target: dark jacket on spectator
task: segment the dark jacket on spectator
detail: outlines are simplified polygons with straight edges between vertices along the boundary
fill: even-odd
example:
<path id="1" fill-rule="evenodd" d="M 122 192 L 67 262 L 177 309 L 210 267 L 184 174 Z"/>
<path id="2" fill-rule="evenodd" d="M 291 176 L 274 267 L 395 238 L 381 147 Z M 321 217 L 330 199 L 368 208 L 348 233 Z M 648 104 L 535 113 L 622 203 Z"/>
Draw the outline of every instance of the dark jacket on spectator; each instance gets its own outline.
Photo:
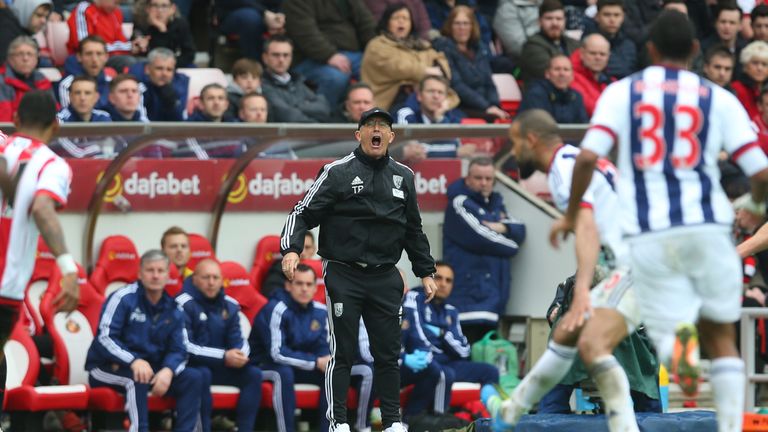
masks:
<path id="1" fill-rule="evenodd" d="M 149 42 L 147 48 L 147 52 L 151 51 L 155 48 L 161 47 L 168 48 L 176 54 L 176 61 L 177 67 L 183 68 L 193 65 L 196 48 L 192 35 L 189 24 L 184 17 L 176 17 L 168 23 L 166 32 L 162 33 L 155 27 L 148 24 L 136 26 L 133 31 L 132 40 L 140 36 L 150 36 Z"/>
<path id="2" fill-rule="evenodd" d="M 32 36 L 32 34 L 26 27 L 32 14 L 37 7 L 46 4 L 53 6 L 50 0 L 25 0 L 12 3 L 7 7 L 0 9 L 0 63 L 4 63 L 6 59 L 8 49 L 12 40 L 19 36 Z"/>
<path id="3" fill-rule="evenodd" d="M 186 108 L 188 93 L 189 77 L 180 73 L 175 73 L 171 83 L 161 87 L 156 86 L 151 83 L 148 75 L 145 71 L 145 63 L 137 63 L 131 67 L 131 72 L 146 88 L 143 94 L 143 100 L 146 110 L 147 116 L 150 121 L 182 121 L 186 119 Z"/>
<path id="4" fill-rule="evenodd" d="M 278 11 L 281 9 L 282 0 L 217 0 L 215 3 L 215 12 L 220 19 L 222 19 L 230 13 L 242 8 L 253 8 L 261 12 L 265 10 Z"/>
<path id="5" fill-rule="evenodd" d="M 479 193 L 468 189 L 463 178 L 450 185 L 448 189 L 448 202 L 443 230 L 444 242 L 443 257 L 454 267 L 455 277 L 454 289 L 446 302 L 455 306 L 459 311 L 459 318 L 463 324 L 471 324 L 496 323 L 500 314 L 505 310 L 510 291 L 510 258 L 518 253 L 519 245 L 525 240 L 526 232 L 525 225 L 510 217 L 504 205 L 502 196 L 494 191 L 487 200 Z M 505 223 L 508 231 L 505 235 L 499 234 L 482 224 L 482 221 Z"/>
<path id="6" fill-rule="evenodd" d="M 57 117 L 61 123 L 66 123 L 85 122 L 79 114 L 70 107 L 66 107 L 57 112 Z M 112 122 L 111 117 L 109 113 L 105 111 L 98 109 L 94 109 L 92 112 L 91 118 L 89 122 Z"/>
<path id="7" fill-rule="evenodd" d="M 299 64 L 303 59 L 311 59 L 324 64 L 332 56 L 340 51 L 362 52 L 367 42 L 376 35 L 375 29 L 376 25 L 370 12 L 361 0 L 286 0 L 284 4 L 284 12 L 286 16 L 286 34 L 294 41 L 293 65 Z"/>
<path id="8" fill-rule="evenodd" d="M 637 47 L 641 46 L 647 39 L 649 27 L 650 25 L 663 9 L 663 0 L 633 0 L 624 3 L 625 13 L 625 20 L 620 30 L 635 43 Z"/>
<path id="9" fill-rule="evenodd" d="M 632 74 L 637 70 L 637 48 L 634 41 L 625 36 L 621 31 L 612 38 L 606 36 L 610 43 L 611 47 L 609 61 L 605 71 L 610 77 L 619 79 Z"/>
<path id="10" fill-rule="evenodd" d="M 425 6 L 429 16 L 432 28 L 440 30 L 452 9 L 446 2 L 446 0 L 424 0 Z M 484 15 L 476 11 L 475 16 L 479 24 L 482 44 L 487 47 L 492 43 L 492 27 Z M 474 0 L 461 0 L 455 3 L 469 6 L 475 8 L 478 3 Z"/>
<path id="11" fill-rule="evenodd" d="M 33 35 L 27 27 L 30 19 L 36 8 L 42 5 L 49 5 L 53 8 L 53 3 L 49 0 L 22 0 L 24 1 L 6 2 L 7 7 L 0 9 L 0 63 L 4 63 L 6 59 L 8 49 L 11 41 L 17 37 L 22 35 L 29 36 Z"/>
<path id="12" fill-rule="evenodd" d="M 461 107 L 466 107 L 475 110 L 483 111 L 490 107 L 499 105 L 499 97 L 492 78 L 492 72 L 490 62 L 490 55 L 483 45 L 474 47 L 474 56 L 471 58 L 459 51 L 455 42 L 451 38 L 441 37 L 433 42 L 433 47 L 444 53 L 449 61 L 451 72 L 451 88 L 457 93 L 461 100 Z"/>
<path id="13" fill-rule="evenodd" d="M 365 4 L 371 12 L 376 22 L 378 22 L 387 7 L 399 3 L 404 3 L 409 9 L 411 13 L 415 29 L 421 39 L 429 40 L 429 31 L 432 27 L 430 22 L 430 18 L 422 0 L 364 0 Z"/>
<path id="14" fill-rule="evenodd" d="M 12 40 L 19 36 L 24 35 L 31 36 L 25 28 L 21 26 L 20 22 L 11 9 L 6 7 L 0 9 L 0 62 L 4 63 L 7 57 L 9 46 Z"/>
<path id="15" fill-rule="evenodd" d="M 328 118 L 330 107 L 324 96 L 315 93 L 307 87 L 302 77 L 292 73 L 290 82 L 284 84 L 275 79 L 271 73 L 265 72 L 262 78 L 262 90 L 269 103 L 270 110 L 274 115 L 274 122 L 285 122 L 306 123 L 325 122 Z"/>
<path id="16" fill-rule="evenodd" d="M 572 124 L 574 123 L 579 124 L 588 123 L 588 119 L 583 100 L 580 94 L 571 88 L 563 91 L 558 89 L 548 80 L 542 79 L 533 82 L 528 88 L 524 95 L 520 105 L 519 112 L 534 108 L 542 109 L 550 113 L 558 123 Z"/>
<path id="17" fill-rule="evenodd" d="M 18 76 L 6 63 L 0 67 L 0 121 L 5 122 L 11 122 L 13 118 L 13 114 L 17 109 L 21 99 L 29 90 L 42 90 L 49 91 L 54 98 L 51 82 L 38 70 L 34 70 L 29 78 L 25 79 Z"/>
<path id="18" fill-rule="evenodd" d="M 579 41 L 563 35 L 559 45 L 554 43 L 539 32 L 528 39 L 524 45 L 520 59 L 521 77 L 527 85 L 534 79 L 543 78 L 545 70 L 547 69 L 549 60 L 554 56 L 558 54 L 563 54 L 568 56 L 579 47 Z"/>
<path id="19" fill-rule="evenodd" d="M 134 112 L 133 116 L 129 119 L 124 118 L 115 108 L 112 104 L 108 104 L 104 110 L 111 116 L 113 122 L 148 122 L 149 120 L 146 115 L 144 107 L 140 105 L 138 109 Z"/>

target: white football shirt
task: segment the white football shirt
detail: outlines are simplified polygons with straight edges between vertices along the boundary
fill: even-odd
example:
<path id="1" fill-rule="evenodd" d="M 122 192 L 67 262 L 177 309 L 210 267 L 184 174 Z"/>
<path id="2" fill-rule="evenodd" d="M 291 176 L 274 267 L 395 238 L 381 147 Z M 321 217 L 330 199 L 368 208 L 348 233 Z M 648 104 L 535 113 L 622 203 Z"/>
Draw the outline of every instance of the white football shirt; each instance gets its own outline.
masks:
<path id="1" fill-rule="evenodd" d="M 69 191 L 72 173 L 68 164 L 60 157 L 55 154 L 43 143 L 22 135 L 12 135 L 4 144 L 0 145 L 0 154 L 5 160 L 9 175 L 16 183 L 13 202 L 8 202 L 9 197 L 2 196 L 2 214 L 0 218 L 0 271 L 2 275 L 0 286 L 0 298 L 14 300 L 23 300 L 25 290 L 33 270 L 39 232 L 31 213 L 31 207 L 35 197 L 41 194 L 49 195 L 61 206 L 65 205 Z"/>
<path id="2" fill-rule="evenodd" d="M 601 244 L 611 249 L 618 262 L 625 258 L 627 250 L 622 238 L 621 226 L 617 221 L 619 214 L 619 201 L 615 188 L 615 183 L 617 179 L 617 170 L 610 162 L 604 159 L 600 159 L 592 180 L 582 199 L 581 206 L 593 209 L 594 219 L 599 233 Z M 548 172 L 548 182 L 550 191 L 556 207 L 562 211 L 567 209 L 570 196 L 573 171 L 575 160 L 581 150 L 571 145 L 564 145 L 557 149 L 552 159 Z"/>
<path id="3" fill-rule="evenodd" d="M 617 184 L 624 234 L 630 236 L 684 226 L 711 224 L 730 226 L 733 220 L 732 208 L 720 185 L 720 174 L 717 163 L 721 150 L 727 151 L 749 177 L 768 166 L 768 160 L 756 143 L 757 137 L 744 108 L 731 93 L 691 72 L 670 67 L 652 66 L 610 85 L 602 94 L 581 147 L 606 157 L 614 145 L 618 144 L 618 169 L 621 174 Z"/>

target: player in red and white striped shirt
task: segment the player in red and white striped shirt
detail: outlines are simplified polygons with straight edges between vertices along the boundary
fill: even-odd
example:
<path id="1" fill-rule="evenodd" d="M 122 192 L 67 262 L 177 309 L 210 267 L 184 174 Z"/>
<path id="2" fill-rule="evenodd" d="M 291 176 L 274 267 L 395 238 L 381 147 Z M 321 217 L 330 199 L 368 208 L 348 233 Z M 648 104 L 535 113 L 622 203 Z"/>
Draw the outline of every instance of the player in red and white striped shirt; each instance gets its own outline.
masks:
<path id="1" fill-rule="evenodd" d="M 31 91 L 24 96 L 14 117 L 17 132 L 9 137 L 3 136 L 3 141 L 0 145 L 0 267 L 0 345 L 4 344 L 10 334 L 17 317 L 34 264 L 38 235 L 41 235 L 53 254 L 62 273 L 61 292 L 53 301 L 58 310 L 71 311 L 77 307 L 79 294 L 76 263 L 66 246 L 63 231 L 55 210 L 66 204 L 71 178 L 71 169 L 63 159 L 53 153 L 46 145 L 58 130 L 59 124 L 56 118 L 56 104 L 49 92 Z"/>

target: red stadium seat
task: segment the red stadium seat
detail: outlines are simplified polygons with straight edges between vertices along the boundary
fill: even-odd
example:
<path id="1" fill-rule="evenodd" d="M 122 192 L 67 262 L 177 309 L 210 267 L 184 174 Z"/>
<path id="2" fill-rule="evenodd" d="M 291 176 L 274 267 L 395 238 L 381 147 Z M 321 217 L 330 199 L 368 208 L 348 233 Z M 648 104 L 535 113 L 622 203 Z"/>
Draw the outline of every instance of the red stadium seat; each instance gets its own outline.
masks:
<path id="1" fill-rule="evenodd" d="M 28 414 L 34 418 L 41 419 L 43 411 L 54 410 L 87 410 L 89 395 L 89 388 L 85 384 L 45 386 L 35 386 L 38 377 L 40 360 L 38 352 L 30 335 L 22 325 L 17 325 L 12 332 L 10 340 L 4 345 L 4 352 L 7 365 L 7 374 L 3 410 L 11 414 L 15 430 L 23 430 L 23 419 L 18 417 Z"/>
<path id="2" fill-rule="evenodd" d="M 175 297 L 181 291 L 183 283 L 183 279 L 175 265 L 171 263 L 169 266 L 169 276 L 167 284 L 166 282 L 165 290 L 171 297 Z"/>
<path id="3" fill-rule="evenodd" d="M 27 287 L 24 302 L 29 315 L 29 328 L 35 334 L 40 334 L 44 326 L 44 322 L 40 313 L 40 303 L 47 287 L 52 271 L 56 265 L 54 257 L 41 237 L 39 237 L 33 273 Z"/>
<path id="4" fill-rule="evenodd" d="M 202 235 L 193 233 L 188 234 L 191 252 L 191 257 L 187 264 L 187 268 L 194 270 L 197 263 L 202 260 L 208 258 L 216 259 L 214 251 L 208 239 Z"/>
<path id="5" fill-rule="evenodd" d="M 86 279 L 84 270 L 78 265 L 79 274 L 78 279 L 80 290 L 80 300 L 77 309 L 71 313 L 56 312 L 53 301 L 61 289 L 61 275 L 58 267 L 54 269 L 48 289 L 43 297 L 41 304 L 41 313 L 48 331 L 52 339 L 55 360 L 53 375 L 61 384 L 87 384 L 88 376 L 84 368 L 87 352 L 94 337 L 97 328 L 102 305 L 104 298 Z"/>
<path id="6" fill-rule="evenodd" d="M 45 37 L 47 41 L 47 45 L 50 50 L 50 54 L 55 66 L 62 66 L 64 63 L 68 55 L 66 44 L 69 39 L 69 28 L 66 21 L 59 22 L 48 22 L 45 29 Z"/>
<path id="7" fill-rule="evenodd" d="M 239 303 L 241 308 L 240 317 L 241 329 L 245 338 L 250 335 L 251 325 L 256 315 L 267 302 L 267 299 L 263 296 L 251 285 L 247 271 L 238 263 L 231 261 L 225 261 L 220 264 L 223 278 L 223 285 L 226 294 L 233 298 Z"/>
<path id="8" fill-rule="evenodd" d="M 121 287 L 136 280 L 139 269 L 139 256 L 136 247 L 130 239 L 121 235 L 108 236 L 103 240 L 97 261 L 90 277 L 90 281 L 97 291 L 106 296 Z"/>
<path id="9" fill-rule="evenodd" d="M 250 275 L 251 277 L 251 282 L 257 291 L 261 292 L 261 284 L 269 269 L 272 265 L 276 257 L 280 255 L 280 237 L 277 235 L 267 235 L 260 239 L 256 247 L 253 264 Z"/>
<path id="10" fill-rule="evenodd" d="M 514 77 L 510 74 L 493 74 L 492 78 L 499 94 L 501 108 L 506 111 L 512 116 L 516 114 L 522 99 L 522 93 L 518 84 Z"/>

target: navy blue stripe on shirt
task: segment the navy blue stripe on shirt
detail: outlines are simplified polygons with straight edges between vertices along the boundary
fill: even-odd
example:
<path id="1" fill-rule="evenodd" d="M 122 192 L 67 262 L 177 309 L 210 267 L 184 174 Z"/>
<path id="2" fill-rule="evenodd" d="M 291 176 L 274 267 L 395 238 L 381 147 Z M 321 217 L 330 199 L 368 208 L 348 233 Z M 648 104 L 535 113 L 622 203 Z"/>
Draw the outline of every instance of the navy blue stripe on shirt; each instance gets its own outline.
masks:
<path id="1" fill-rule="evenodd" d="M 675 107 L 677 99 L 677 94 L 670 91 L 664 91 L 663 102 L 664 111 L 663 116 L 664 123 L 663 127 L 664 129 L 663 134 L 666 145 L 666 153 L 663 163 L 663 171 L 667 186 L 669 203 L 669 216 L 671 226 L 683 225 L 683 220 L 680 182 L 676 175 L 675 169 L 672 162 L 677 134 Z M 673 69 L 665 68 L 665 82 L 677 82 L 679 73 L 678 69 Z"/>
<path id="2" fill-rule="evenodd" d="M 710 126 L 709 119 L 712 101 L 712 84 L 704 80 L 700 80 L 700 85 L 706 88 L 707 92 L 700 92 L 699 101 L 699 113 L 702 117 L 701 129 L 698 132 L 698 139 L 700 146 L 700 158 L 694 170 L 698 173 L 701 185 L 701 204 L 705 223 L 711 223 L 715 222 L 712 204 L 712 181 L 704 170 L 705 166 L 706 145 L 708 137 L 709 127 Z"/>
<path id="3" fill-rule="evenodd" d="M 632 163 L 638 222 L 642 232 L 649 231 L 649 206 L 643 171 L 639 169 L 635 160 L 638 157 L 642 157 L 643 152 L 642 141 L 640 136 L 642 125 L 642 115 L 635 112 L 636 108 L 642 101 L 642 92 L 638 90 L 637 85 L 642 83 L 643 72 L 640 72 L 633 75 L 631 79 L 630 90 L 630 128 L 631 150 L 630 159 Z"/>

